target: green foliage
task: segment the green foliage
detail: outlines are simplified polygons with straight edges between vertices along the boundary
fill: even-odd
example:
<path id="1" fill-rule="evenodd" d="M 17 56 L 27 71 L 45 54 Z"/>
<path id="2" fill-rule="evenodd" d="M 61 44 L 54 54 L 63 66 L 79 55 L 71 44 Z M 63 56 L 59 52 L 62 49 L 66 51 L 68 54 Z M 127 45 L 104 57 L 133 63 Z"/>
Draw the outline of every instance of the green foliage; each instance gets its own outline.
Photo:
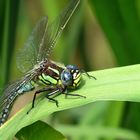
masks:
<path id="1" fill-rule="evenodd" d="M 140 23 L 138 15 L 137 6 L 136 8 L 137 1 L 135 0 L 118 0 L 114 1 L 110 0 L 103 0 L 105 1 L 99 0 L 91 0 L 91 6 L 95 11 L 99 22 L 102 27 L 103 31 L 105 32 L 106 36 L 110 43 L 117 58 L 118 63 L 121 65 L 125 65 L 139 63 L 140 61 L 139 53 L 140 51 L 140 46 L 139 48 L 140 42 L 139 38 L 140 34 Z"/>
<path id="2" fill-rule="evenodd" d="M 95 11 L 97 19 L 103 30 L 114 52 L 117 59 L 118 64 L 121 65 L 135 64 L 140 62 L 140 56 L 139 58 L 140 50 L 140 42 L 139 38 L 140 34 L 140 28 L 139 13 L 138 8 L 139 10 L 139 5 L 138 1 L 134 0 L 122 0 L 124 1 L 118 0 L 114 1 L 108 0 L 103 1 L 99 0 L 92 0 L 91 3 L 92 10 Z M 140 132 L 139 126 L 138 119 L 136 119 L 136 116 L 139 116 L 139 112 L 135 110 L 139 110 L 140 104 L 139 106 L 138 102 L 136 106 L 134 103 L 126 103 L 122 102 L 120 103 L 112 103 L 110 107 L 109 112 L 114 115 L 107 117 L 106 124 L 110 126 L 115 126 L 117 127 L 121 125 L 127 126 L 127 128 L 132 128 Z M 126 112 L 125 111 L 126 109 L 130 111 L 127 115 L 125 114 Z M 127 121 L 122 123 L 123 119 Z M 130 115 L 132 117 L 126 117 Z M 136 115 L 131 115 L 134 114 Z M 134 121 L 137 120 L 136 122 Z"/>
<path id="3" fill-rule="evenodd" d="M 16 28 L 17 19 L 18 15 L 18 11 L 19 1 L 17 0 L 15 2 L 15 4 L 8 0 L 5 1 L 1 1 L 1 9 L 0 24 L 1 28 L 0 39 L 0 43 L 1 47 L 0 52 L 1 52 L 0 54 L 1 58 L 0 56 L 1 61 L 0 62 L 1 66 L 0 73 L 1 78 L 0 79 L 0 87 L 4 86 L 4 84 L 8 82 L 10 70 L 11 58 L 13 54 L 15 38 Z"/>
<path id="4" fill-rule="evenodd" d="M 85 82 L 85 83 L 80 89 L 72 91 L 71 94 L 76 94 L 85 95 L 86 99 L 82 98 L 78 98 L 74 99 L 75 98 L 68 97 L 68 99 L 65 99 L 63 95 L 60 96 L 56 98 L 59 102 L 59 107 L 58 107 L 53 103 L 49 102 L 45 99 L 40 98 L 36 104 L 35 108 L 27 115 L 27 112 L 31 106 L 31 104 L 26 106 L 26 107 L 19 112 L 0 128 L 0 134 L 1 138 L 6 139 L 13 136 L 22 128 L 53 113 L 54 112 L 71 108 L 84 105 L 90 103 L 97 101 L 104 101 L 108 100 L 121 101 L 127 101 L 140 102 L 140 90 L 139 86 L 140 82 L 140 72 L 139 74 L 140 69 L 140 65 L 133 65 L 135 66 L 131 66 L 116 68 L 111 69 L 92 72 L 90 74 L 95 76 L 98 80 L 95 80 L 91 78 L 90 79 L 86 76 L 82 77 Z"/>
<path id="5" fill-rule="evenodd" d="M 59 132 L 57 131 L 47 124 L 43 122 L 39 121 L 35 123 L 26 127 L 25 127 L 19 131 L 16 135 L 16 137 L 20 140 L 20 139 L 31 140 L 44 140 L 45 137 L 45 140 L 64 140 L 64 139 L 66 140 L 64 136 Z"/>
<path id="6" fill-rule="evenodd" d="M 111 69 L 91 72 L 97 79 L 95 82 L 95 80 L 84 77 L 85 83 L 81 88 L 71 93 L 86 95 L 87 99 L 66 99 L 62 96 L 57 97 L 60 105 L 58 109 L 53 103 L 47 101 L 41 97 L 36 101 L 36 106 L 29 115 L 25 114 L 31 105 L 28 105 L 19 112 L 7 122 L 4 126 L 0 128 L 0 139 L 12 138 L 22 127 L 23 129 L 17 134 L 18 138 L 22 133 L 26 140 L 29 135 L 25 132 L 30 132 L 31 129 L 38 130 L 37 126 L 42 130 L 35 134 L 41 135 L 45 135 L 44 137 L 49 139 L 53 134 L 48 135 L 47 130 L 59 135 L 58 133 L 46 124 L 40 122 L 30 125 L 31 124 L 43 118 L 50 117 L 48 122 L 52 124 L 65 135 L 73 139 L 79 140 L 83 139 L 90 140 L 98 140 L 101 138 L 105 138 L 107 140 L 119 138 L 124 139 L 139 140 L 140 126 L 139 117 L 140 107 L 139 103 L 135 103 L 140 101 L 140 91 L 139 87 L 140 83 L 139 75 L 140 65 L 131 66 Z M 139 15 L 140 3 L 136 0 L 118 0 L 114 1 L 110 0 L 81 0 L 81 6 L 76 11 L 65 30 L 53 53 L 53 59 L 67 63 L 73 63 L 84 68 L 86 70 L 94 70 L 93 66 L 99 69 L 93 62 L 93 53 L 97 58 L 97 54 L 91 51 L 95 46 L 88 40 L 94 40 L 98 34 L 96 30 L 94 35 L 92 34 L 87 37 L 86 27 L 92 32 L 92 28 L 97 29 L 94 25 L 92 17 L 95 15 L 102 30 L 109 43 L 118 65 L 120 66 L 136 64 L 140 62 L 140 42 L 139 38 L 140 34 L 140 26 Z M 49 15 L 49 20 L 53 20 L 63 8 L 67 1 L 45 0 L 32 2 L 34 1 L 15 1 L 1 0 L 0 4 L 0 62 L 1 66 L 0 71 L 0 88 L 4 86 L 11 77 L 15 79 L 17 75 L 15 56 L 17 48 L 21 48 L 38 19 L 45 15 Z M 75 107 L 84 105 L 89 104 L 85 106 L 65 111 L 65 109 L 75 108 Z M 90 18 L 92 27 L 87 27 Z M 124 101 L 131 101 L 134 103 L 122 102 Z M 87 41 L 90 47 L 85 46 Z M 91 16 L 88 11 L 88 10 L 91 10 Z M 105 66 L 107 65 L 102 63 L 101 65 Z M 63 111 L 58 113 L 57 111 L 61 111 L 62 109 Z M 100 49 L 100 52 L 105 51 Z M 110 100 L 112 102 L 105 102 Z M 25 126 L 31 125 L 28 127 Z"/>
<path id="7" fill-rule="evenodd" d="M 62 126 L 56 126 L 56 129 L 63 132 L 66 135 L 71 135 L 72 132 L 72 138 L 73 140 L 76 136 L 78 137 L 82 137 L 82 136 L 84 137 L 97 139 L 104 138 L 120 139 L 127 140 L 139 140 L 139 135 L 132 131 L 120 128 L 105 127 L 101 126 L 84 126 L 80 127 L 82 126 L 61 125 Z"/>

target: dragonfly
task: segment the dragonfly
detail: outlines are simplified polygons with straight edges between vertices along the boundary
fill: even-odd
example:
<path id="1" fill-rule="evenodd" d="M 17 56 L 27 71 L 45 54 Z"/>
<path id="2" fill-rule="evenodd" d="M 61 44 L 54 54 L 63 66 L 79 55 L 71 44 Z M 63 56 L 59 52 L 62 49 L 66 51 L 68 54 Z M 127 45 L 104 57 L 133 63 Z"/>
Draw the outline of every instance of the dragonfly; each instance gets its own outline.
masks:
<path id="1" fill-rule="evenodd" d="M 19 51 L 17 59 L 17 66 L 24 74 L 24 76 L 15 82 L 10 85 L 4 90 L 4 94 L 0 99 L 0 106 L 1 110 L 0 125 L 1 127 L 7 120 L 11 109 L 14 103 L 18 96 L 22 95 L 36 89 L 39 87 L 42 87 L 35 91 L 33 96 L 32 105 L 30 109 L 27 113 L 28 113 L 34 108 L 35 104 L 36 97 L 38 94 L 45 93 L 45 97 L 49 100 L 54 102 L 58 107 L 58 101 L 52 96 L 63 94 L 66 96 L 77 96 L 85 98 L 85 96 L 77 94 L 73 94 L 68 92 L 69 89 L 75 89 L 81 84 L 82 73 L 86 73 L 88 77 L 93 77 L 95 80 L 96 78 L 90 75 L 86 72 L 75 65 L 68 65 L 66 66 L 50 59 L 50 55 L 57 41 L 68 22 L 71 17 L 78 6 L 81 0 L 71 0 L 66 7 L 54 21 L 50 23 L 48 21 L 48 17 L 46 16 L 40 19 L 33 30 L 22 49 Z"/>

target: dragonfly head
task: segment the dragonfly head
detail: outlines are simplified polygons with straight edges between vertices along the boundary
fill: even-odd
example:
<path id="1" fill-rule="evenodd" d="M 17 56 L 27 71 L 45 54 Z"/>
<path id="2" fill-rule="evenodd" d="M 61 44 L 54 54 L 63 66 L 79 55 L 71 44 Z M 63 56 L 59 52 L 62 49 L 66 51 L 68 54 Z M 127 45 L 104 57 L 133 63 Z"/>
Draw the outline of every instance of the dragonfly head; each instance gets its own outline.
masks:
<path id="1" fill-rule="evenodd" d="M 81 71 L 77 66 L 73 65 L 68 65 L 67 64 L 66 69 L 63 70 L 61 74 L 61 78 L 62 84 L 66 86 L 72 88 L 74 88 L 78 87 L 81 81 Z"/>

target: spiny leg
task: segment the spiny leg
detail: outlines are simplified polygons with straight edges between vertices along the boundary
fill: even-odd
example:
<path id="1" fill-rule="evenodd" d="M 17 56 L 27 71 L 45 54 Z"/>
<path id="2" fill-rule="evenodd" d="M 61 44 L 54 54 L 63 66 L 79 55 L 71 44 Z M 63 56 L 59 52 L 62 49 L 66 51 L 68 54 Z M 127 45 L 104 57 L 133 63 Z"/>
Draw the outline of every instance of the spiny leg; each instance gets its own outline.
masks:
<path id="1" fill-rule="evenodd" d="M 46 95 L 46 98 L 54 102 L 55 102 L 57 107 L 59 106 L 58 103 L 59 102 L 52 97 L 49 97 L 56 94 L 61 91 L 59 90 L 61 89 L 57 89 L 52 92 Z"/>
<path id="2" fill-rule="evenodd" d="M 27 113 L 28 114 L 34 107 L 35 102 L 36 98 L 36 95 L 41 93 L 55 89 L 54 87 L 46 87 L 48 88 L 44 88 L 39 90 L 34 93 L 34 96 L 32 102 L 32 106 Z"/>

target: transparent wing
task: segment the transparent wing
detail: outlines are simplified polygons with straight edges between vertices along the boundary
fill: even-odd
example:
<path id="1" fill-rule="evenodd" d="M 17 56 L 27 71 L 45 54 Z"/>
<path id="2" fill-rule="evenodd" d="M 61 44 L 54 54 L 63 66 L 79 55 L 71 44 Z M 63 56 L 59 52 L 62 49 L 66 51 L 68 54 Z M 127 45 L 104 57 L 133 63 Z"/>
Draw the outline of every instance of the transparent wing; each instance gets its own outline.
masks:
<path id="1" fill-rule="evenodd" d="M 81 0 L 71 0 L 69 3 L 56 19 L 51 23 L 49 24 L 46 32 L 44 36 L 44 39 L 43 44 L 40 48 L 38 59 L 40 61 L 49 57 L 51 52 L 53 49 L 57 41 L 61 34 L 68 22 L 78 5 L 80 1 Z"/>
<path id="2" fill-rule="evenodd" d="M 0 109 L 2 109 L 4 105 L 7 101 L 8 97 L 10 96 L 12 92 L 11 93 L 12 89 L 14 91 L 13 89 L 16 87 L 17 87 L 19 81 L 16 81 L 16 82 L 8 85 L 2 92 L 3 92 L 2 96 L 0 96 Z M 11 91 L 10 92 L 10 90 L 11 90 Z"/>
<path id="3" fill-rule="evenodd" d="M 48 24 L 48 20 L 47 17 L 42 18 L 38 23 L 34 29 L 31 35 L 23 48 L 19 53 L 18 57 L 17 58 L 17 65 L 19 69 L 23 72 L 25 72 L 29 70 L 36 64 L 43 60 L 48 58 L 50 55 L 50 54 L 62 32 L 78 5 L 80 1 L 81 0 L 71 0 L 64 10 L 61 13 L 52 23 Z"/>
<path id="4" fill-rule="evenodd" d="M 32 69 L 35 64 L 37 63 L 37 59 L 39 52 L 40 45 L 42 45 L 43 37 L 46 31 L 48 22 L 48 18 L 47 17 L 43 17 L 37 24 L 33 30 L 27 41 L 24 45 L 22 49 L 20 50 L 19 51 L 17 55 L 17 66 L 22 72 L 26 72 Z"/>

